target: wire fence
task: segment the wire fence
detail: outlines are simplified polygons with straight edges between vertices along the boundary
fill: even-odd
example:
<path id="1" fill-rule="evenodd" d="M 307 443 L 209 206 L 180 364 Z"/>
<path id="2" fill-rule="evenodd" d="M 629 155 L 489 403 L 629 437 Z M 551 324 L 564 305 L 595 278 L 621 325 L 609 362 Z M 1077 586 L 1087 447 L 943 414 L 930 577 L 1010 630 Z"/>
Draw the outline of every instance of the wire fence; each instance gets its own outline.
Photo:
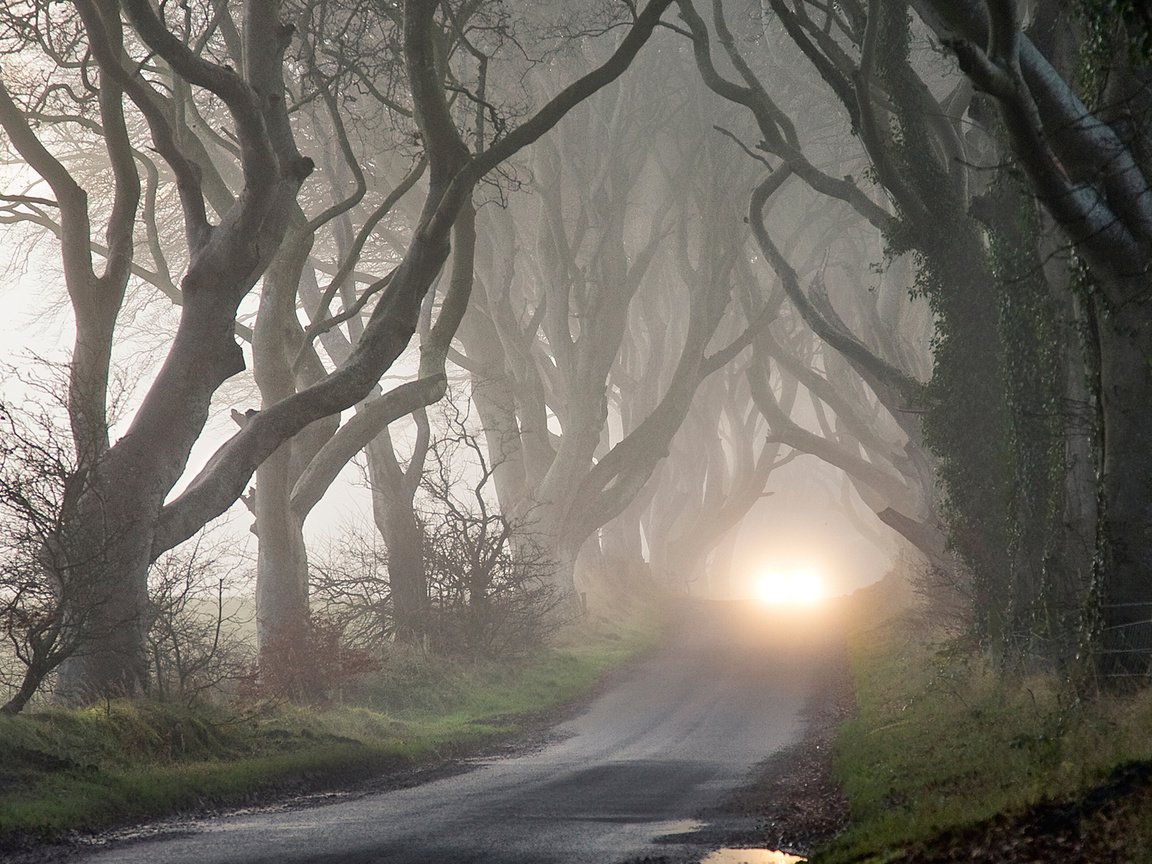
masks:
<path id="1" fill-rule="evenodd" d="M 1152 600 L 1128 603 L 1106 604 L 1101 608 L 1104 620 L 1117 622 L 1103 626 L 1097 651 L 1102 661 L 1100 665 L 1105 677 L 1134 679 L 1152 677 Z"/>

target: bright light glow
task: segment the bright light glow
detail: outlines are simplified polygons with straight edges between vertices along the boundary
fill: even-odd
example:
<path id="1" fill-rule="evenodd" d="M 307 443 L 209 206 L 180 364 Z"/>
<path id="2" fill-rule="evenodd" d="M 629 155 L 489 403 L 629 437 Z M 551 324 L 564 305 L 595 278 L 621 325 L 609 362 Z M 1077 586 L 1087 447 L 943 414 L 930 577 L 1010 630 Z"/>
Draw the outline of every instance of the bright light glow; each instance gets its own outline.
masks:
<path id="1" fill-rule="evenodd" d="M 754 587 L 755 597 L 763 603 L 775 605 L 811 605 L 825 598 L 825 588 L 820 573 L 810 568 L 798 568 L 796 569 L 767 569 L 760 572 L 755 581 Z"/>

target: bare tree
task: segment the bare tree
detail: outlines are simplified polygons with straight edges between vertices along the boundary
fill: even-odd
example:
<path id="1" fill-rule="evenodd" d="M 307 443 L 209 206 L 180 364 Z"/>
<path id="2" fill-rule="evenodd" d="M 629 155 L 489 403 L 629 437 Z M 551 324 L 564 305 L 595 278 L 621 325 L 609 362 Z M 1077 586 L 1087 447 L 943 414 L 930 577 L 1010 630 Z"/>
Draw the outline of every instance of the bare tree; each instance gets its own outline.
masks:
<path id="1" fill-rule="evenodd" d="M 46 679 L 77 649 L 86 620 L 82 610 L 95 599 L 83 580 L 78 579 L 52 541 L 73 497 L 68 486 L 76 482 L 75 455 L 66 434 L 58 429 L 52 417 L 43 411 L 31 416 L 0 404 L 0 421 L 4 426 L 0 447 L 0 631 L 15 663 L 3 665 L 3 679 L 11 694 L 0 712 L 13 714 L 21 711 Z M 77 614 L 65 615 L 70 604 L 79 608 Z"/>
<path id="2" fill-rule="evenodd" d="M 595 556 L 595 544 L 585 544 L 601 527 L 631 507 L 663 459 L 702 382 L 749 345 L 748 324 L 726 326 L 721 349 L 711 344 L 730 306 L 729 274 L 743 235 L 738 214 L 714 188 L 734 181 L 692 124 L 690 141 L 661 133 L 667 114 L 687 115 L 699 109 L 699 90 L 686 81 L 675 107 L 656 106 L 644 96 L 651 75 L 684 74 L 674 53 L 620 91 L 605 95 L 568 120 L 569 135 L 537 150 L 532 166 L 534 199 L 513 198 L 509 210 L 488 213 L 486 224 L 507 254 L 479 261 L 478 282 L 483 288 L 461 326 L 464 355 L 455 359 L 473 374 L 477 405 L 497 466 L 495 481 L 505 511 L 533 514 L 540 544 L 555 552 L 558 585 L 572 592 L 573 583 L 580 554 Z M 601 141 L 595 149 L 576 142 Z"/>
<path id="3" fill-rule="evenodd" d="M 952 540 L 975 575 L 984 601 L 975 624 L 991 641 L 1006 645 L 1014 617 L 1027 618 L 1033 607 L 1014 598 L 1017 584 L 1007 549 L 1014 478 L 1002 467 L 1012 463 L 1011 408 L 1005 391 L 997 280 L 986 239 L 969 217 L 969 204 L 984 186 L 971 157 L 992 138 L 966 135 L 962 120 L 972 89 L 958 85 L 941 98 L 917 72 L 910 21 L 899 3 L 846 3 L 819 9 L 800 1 L 770 0 L 765 17 L 806 60 L 838 102 L 847 126 L 858 138 L 868 161 L 871 184 L 820 170 L 793 119 L 766 85 L 750 40 L 732 33 L 723 3 L 712 0 L 710 26 L 690 2 L 679 4 L 703 79 L 715 93 L 746 108 L 761 140 L 744 152 L 771 163 L 750 197 L 749 219 L 760 250 L 779 277 L 789 299 L 815 333 L 844 358 L 907 439 L 909 477 L 931 503 L 932 472 L 939 472 L 944 482 Z M 795 179 L 850 208 L 885 238 L 888 253 L 895 258 L 914 252 L 918 268 L 915 285 L 930 301 L 935 318 L 932 377 L 926 386 L 910 373 L 919 372 L 868 315 L 849 325 L 821 290 L 805 291 L 797 270 L 775 241 L 769 219 L 771 204 Z M 888 524 L 925 549 L 940 549 L 936 516 L 885 507 L 878 510 Z M 853 462 L 891 490 L 904 484 L 897 472 L 881 482 L 872 458 L 862 458 L 856 441 Z M 812 436 L 806 441 L 846 467 L 850 452 Z M 713 55 L 714 43 L 733 72 L 721 72 Z M 925 456 L 930 443 L 936 459 Z"/>

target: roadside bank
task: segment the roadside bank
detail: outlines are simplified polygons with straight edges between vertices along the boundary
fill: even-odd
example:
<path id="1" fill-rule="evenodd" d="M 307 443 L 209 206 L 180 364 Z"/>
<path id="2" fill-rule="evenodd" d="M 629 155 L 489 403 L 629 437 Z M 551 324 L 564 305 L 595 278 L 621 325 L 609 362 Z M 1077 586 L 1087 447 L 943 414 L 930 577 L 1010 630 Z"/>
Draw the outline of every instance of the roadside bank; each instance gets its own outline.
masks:
<path id="1" fill-rule="evenodd" d="M 0 719 L 0 851 L 7 860 L 19 854 L 26 860 L 52 860 L 70 847 L 98 842 L 103 832 L 148 830 L 135 826 L 147 820 L 199 816 L 231 809 L 280 805 L 301 806 L 326 795 L 415 784 L 455 769 L 461 759 L 512 746 L 531 746 L 533 738 L 590 697 L 612 671 L 624 667 L 659 641 L 663 623 L 656 617 L 629 624 L 590 618 L 535 656 L 514 661 L 450 662 L 412 652 L 391 658 L 362 705 L 350 703 L 320 709 L 286 705 L 208 705 L 141 700 L 108 702 L 78 710 L 46 710 Z"/>

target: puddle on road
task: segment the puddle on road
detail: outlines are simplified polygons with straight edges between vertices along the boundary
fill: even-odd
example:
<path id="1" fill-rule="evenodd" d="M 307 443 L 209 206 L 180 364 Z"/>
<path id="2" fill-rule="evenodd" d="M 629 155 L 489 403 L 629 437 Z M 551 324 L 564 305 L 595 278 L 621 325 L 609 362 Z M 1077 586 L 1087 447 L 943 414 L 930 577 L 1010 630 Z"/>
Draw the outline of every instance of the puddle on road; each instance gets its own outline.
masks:
<path id="1" fill-rule="evenodd" d="M 775 850 L 747 848 L 722 848 L 715 851 L 701 861 L 700 864 L 797 864 L 808 861 L 804 858 Z"/>

